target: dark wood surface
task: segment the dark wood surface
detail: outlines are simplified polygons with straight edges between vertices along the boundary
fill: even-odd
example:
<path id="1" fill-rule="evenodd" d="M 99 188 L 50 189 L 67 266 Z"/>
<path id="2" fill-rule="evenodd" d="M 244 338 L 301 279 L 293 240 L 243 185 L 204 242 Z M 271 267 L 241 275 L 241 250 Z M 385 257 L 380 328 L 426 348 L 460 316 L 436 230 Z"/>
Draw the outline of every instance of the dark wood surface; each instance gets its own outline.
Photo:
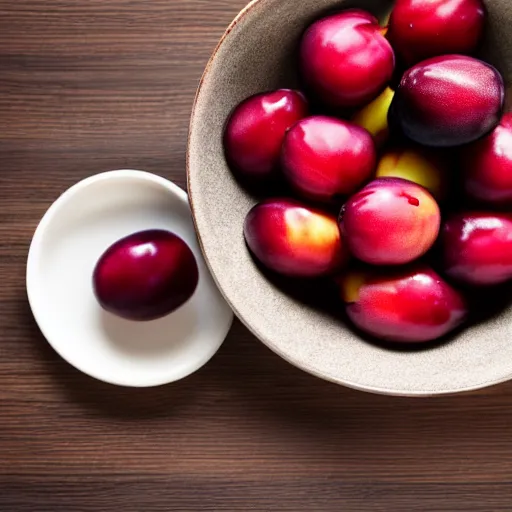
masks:
<path id="1" fill-rule="evenodd" d="M 158 173 L 185 186 L 185 151 L 189 113 L 201 71 L 225 27 L 245 3 L 239 0 L 0 0 L 0 512 L 282 511 L 512 511 L 512 383 L 470 395 L 418 400 L 372 396 L 328 384 L 294 369 L 265 348 L 237 322 L 217 357 L 197 374 L 177 384 L 149 390 L 122 389 L 97 382 L 77 372 L 54 353 L 36 327 L 28 307 L 24 287 L 25 262 L 32 233 L 46 208 L 68 186 L 92 173 L 119 168 L 135 168 Z"/>

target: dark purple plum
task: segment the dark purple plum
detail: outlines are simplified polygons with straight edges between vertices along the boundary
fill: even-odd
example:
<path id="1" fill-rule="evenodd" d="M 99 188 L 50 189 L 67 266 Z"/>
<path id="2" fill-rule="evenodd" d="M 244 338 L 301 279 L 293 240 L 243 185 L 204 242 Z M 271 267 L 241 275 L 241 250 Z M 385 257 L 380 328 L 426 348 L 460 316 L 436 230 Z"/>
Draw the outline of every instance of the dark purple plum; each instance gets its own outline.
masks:
<path id="1" fill-rule="evenodd" d="M 147 321 L 165 316 L 186 303 L 192 296 L 197 286 L 199 277 L 197 262 L 189 246 L 179 237 L 173 233 L 163 230 L 147 230 L 130 235 L 116 242 L 105 251 L 97 263 L 93 275 L 93 288 L 96 297 L 103 309 L 123 318 L 131 320 Z"/>
<path id="2" fill-rule="evenodd" d="M 425 188 L 405 179 L 388 177 L 376 179 L 351 197 L 345 205 L 340 216 L 340 226 L 350 251 L 357 258 L 372 265 L 398 265 L 408 263 L 424 255 L 433 245 L 438 235 L 441 221 L 439 205 Z"/>
<path id="3" fill-rule="evenodd" d="M 431 269 L 423 265 L 418 265 L 410 268 L 380 271 L 372 270 L 348 272 L 339 282 L 341 294 L 346 304 L 346 312 L 354 324 L 362 330 L 382 340 L 409 343 L 428 342 L 444 336 L 461 324 L 467 316 L 467 305 L 461 294 L 447 283 Z"/>
<path id="4" fill-rule="evenodd" d="M 250 250 L 257 260 L 270 270 L 283 275 L 300 278 L 313 278 L 335 273 L 341 269 L 348 259 L 348 252 L 339 232 L 336 217 L 293 200 L 276 198 L 264 201 L 256 205 L 249 211 L 244 224 L 244 237 Z"/>
<path id="5" fill-rule="evenodd" d="M 282 150 L 282 167 L 284 175 L 297 193 L 306 199 L 328 203 L 337 197 L 351 195 L 371 177 L 376 165 L 376 150 L 374 140 L 368 131 L 352 123 L 327 116 L 313 116 L 301 120 L 290 129 L 285 137 Z"/>
<path id="6" fill-rule="evenodd" d="M 369 13 L 360 9 L 348 9 L 319 20 L 311 25 L 304 34 L 300 47 L 300 66 L 303 79 L 308 87 L 322 103 L 335 107 L 361 107 L 376 98 L 384 89 L 393 75 L 395 61 L 393 49 L 385 37 L 377 19 Z"/>
<path id="7" fill-rule="evenodd" d="M 423 61 L 406 71 L 397 89 L 390 108 L 390 126 L 395 127 L 407 137 L 423 145 L 437 147 L 449 147 L 461 145 L 477 140 L 493 130 L 500 120 L 504 102 L 504 84 L 502 76 L 494 67 L 478 59 L 460 55 L 445 55 Z"/>
<path id="8" fill-rule="evenodd" d="M 300 91 L 281 89 L 274 91 L 258 94 L 248 98 L 238 105 L 231 114 L 226 125 L 224 135 L 224 144 L 226 159 L 232 171 L 240 178 L 246 181 L 257 183 L 274 177 L 279 166 L 280 151 L 286 131 L 294 124 L 307 115 L 308 107 L 307 100 Z"/>
<path id="9" fill-rule="evenodd" d="M 389 20 L 388 38 L 400 59 L 408 66 L 415 64 L 420 61 L 431 57 L 448 54 L 470 54 L 478 47 L 483 34 L 486 15 L 486 11 L 482 0 L 397 0 L 395 4 Z"/>
<path id="10" fill-rule="evenodd" d="M 464 182 L 466 193 L 475 200 L 500 208 L 512 208 L 512 113 L 506 113 L 494 131 L 490 134 L 464 150 L 462 168 L 464 172 Z"/>
<path id="11" fill-rule="evenodd" d="M 481 286 L 502 284 L 512 279 L 512 215 L 508 214 L 477 212 L 468 212 L 455 215 L 448 219 L 442 228 L 441 235 L 444 268 L 447 275 L 456 280 L 465 284 Z"/>

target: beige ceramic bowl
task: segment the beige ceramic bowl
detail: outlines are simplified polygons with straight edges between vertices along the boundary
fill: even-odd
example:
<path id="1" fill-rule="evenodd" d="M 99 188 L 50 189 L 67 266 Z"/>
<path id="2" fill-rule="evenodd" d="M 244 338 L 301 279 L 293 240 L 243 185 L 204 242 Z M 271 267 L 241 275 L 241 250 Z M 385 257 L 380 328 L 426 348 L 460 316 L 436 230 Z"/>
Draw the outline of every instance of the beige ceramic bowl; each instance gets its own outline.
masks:
<path id="1" fill-rule="evenodd" d="M 512 311 L 510 307 L 497 318 L 464 331 L 447 343 L 424 350 L 403 352 L 385 349 L 364 341 L 334 316 L 307 306 L 280 290 L 261 274 L 248 253 L 243 238 L 243 221 L 255 200 L 234 181 L 223 156 L 222 137 L 224 123 L 232 108 L 249 95 L 271 89 L 296 85 L 294 51 L 305 27 L 328 10 L 357 5 L 383 17 L 392 5 L 389 0 L 363 0 L 351 3 L 335 0 L 256 0 L 247 6 L 229 27 L 208 64 L 199 88 L 191 119 L 188 155 L 188 185 L 195 222 L 206 260 L 221 290 L 237 315 L 260 340 L 289 362 L 321 378 L 362 390 L 387 394 L 415 396 L 461 392 L 480 388 L 508 380 L 512 377 Z M 489 45 L 493 50 L 493 60 L 510 84 L 512 62 L 512 37 L 509 28 L 512 23 L 512 5 L 509 0 L 487 1 L 490 18 Z"/>

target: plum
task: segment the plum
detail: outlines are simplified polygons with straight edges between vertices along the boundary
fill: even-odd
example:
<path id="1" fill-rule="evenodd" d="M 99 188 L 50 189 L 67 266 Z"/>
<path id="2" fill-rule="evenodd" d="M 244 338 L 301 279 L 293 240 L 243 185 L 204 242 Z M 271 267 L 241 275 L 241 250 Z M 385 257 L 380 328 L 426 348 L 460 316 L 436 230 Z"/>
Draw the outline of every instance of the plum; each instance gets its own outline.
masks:
<path id="1" fill-rule="evenodd" d="M 442 200 L 446 194 L 448 186 L 448 173 L 445 162 L 439 156 L 426 151 L 419 147 L 402 147 L 389 150 L 383 154 L 378 163 L 376 174 L 376 178 L 391 177 L 403 178 L 418 184 L 426 188 L 433 196 L 438 201 Z"/>
<path id="2" fill-rule="evenodd" d="M 288 131 L 283 144 L 281 161 L 283 173 L 296 192 L 305 198 L 321 202 L 330 202 L 339 196 L 352 194 L 370 178 L 376 166 L 376 151 L 374 142 L 369 132 L 354 124 L 326 116 L 315 116 L 302 119 Z"/>
<path id="3" fill-rule="evenodd" d="M 382 340 L 406 343 L 415 343 L 433 341 L 445 335 L 463 323 L 467 316 L 467 306 L 463 296 L 426 265 L 421 265 L 379 272 L 375 270 L 351 271 L 339 280 L 342 296 L 346 304 L 346 312 L 351 321 L 361 330 Z"/>
<path id="4" fill-rule="evenodd" d="M 283 198 L 265 200 L 253 207 L 247 215 L 244 226 L 244 234 L 247 245 L 256 259 L 269 269 L 282 275 L 298 277 L 318 277 L 338 271 L 347 259 L 347 252 L 342 240 L 335 217 L 304 205 L 294 200 Z"/>
<path id="5" fill-rule="evenodd" d="M 307 87 L 325 104 L 335 107 L 360 107 L 370 102 L 382 92 L 393 75 L 395 59 L 393 49 L 385 37 L 377 19 L 368 12 L 358 9 L 350 9 L 322 18 L 311 25 L 304 34 L 300 46 L 300 69 L 302 78 Z"/>
<path id="6" fill-rule="evenodd" d="M 433 245 L 438 235 L 440 227 L 440 210 L 436 201 L 426 189 L 410 181 L 399 178 L 380 178 L 373 181 L 349 199 L 340 213 L 340 227 L 351 253 L 360 260 L 373 265 L 396 265 L 408 263 L 424 255 Z"/>
<path id="7" fill-rule="evenodd" d="M 446 55 L 422 61 L 405 72 L 393 98 L 389 113 L 391 126 L 396 126 L 408 138 L 425 146 L 450 147 L 466 144 L 482 137 L 495 128 L 500 119 L 504 102 L 504 84 L 502 76 L 493 66 L 474 58 L 458 55 Z"/>
<path id="8" fill-rule="evenodd" d="M 164 230 L 154 229 L 134 233 L 117 241 L 104 252 L 96 264 L 93 275 L 93 291 L 102 308 L 125 319 L 144 321 L 160 318 L 172 312 L 187 302 L 195 291 L 199 279 L 197 262 L 189 246 L 178 235 Z"/>
<path id="9" fill-rule="evenodd" d="M 281 148 L 286 131 L 299 120 L 306 116 L 308 111 L 308 104 L 304 95 L 298 91 L 286 89 L 282 89 L 255 95 L 245 100 L 234 109 L 227 122 L 224 133 L 224 147 L 226 159 L 232 171 L 239 177 L 250 182 L 266 180 L 274 176 L 278 168 Z"/>
<path id="10" fill-rule="evenodd" d="M 374 138 L 377 147 L 382 147 L 387 141 L 389 137 L 388 112 L 395 92 L 388 86 L 378 97 L 353 115 L 352 122 L 369 131 Z"/>
<path id="11" fill-rule="evenodd" d="M 397 0 L 389 19 L 387 35 L 398 57 L 405 65 L 409 67 L 425 59 L 446 54 L 471 54 L 478 47 L 483 35 L 486 13 L 482 0 Z"/>
<path id="12" fill-rule="evenodd" d="M 465 284 L 481 286 L 504 284 L 512 278 L 512 214 L 476 212 L 464 212 L 452 216 L 444 223 L 441 234 L 442 260 L 446 274 L 455 280 Z"/>
<path id="13" fill-rule="evenodd" d="M 512 113 L 507 113 L 502 118 L 499 124 L 491 134 L 464 150 L 463 157 L 464 182 L 466 193 L 474 199 L 500 208 L 512 206 Z"/>

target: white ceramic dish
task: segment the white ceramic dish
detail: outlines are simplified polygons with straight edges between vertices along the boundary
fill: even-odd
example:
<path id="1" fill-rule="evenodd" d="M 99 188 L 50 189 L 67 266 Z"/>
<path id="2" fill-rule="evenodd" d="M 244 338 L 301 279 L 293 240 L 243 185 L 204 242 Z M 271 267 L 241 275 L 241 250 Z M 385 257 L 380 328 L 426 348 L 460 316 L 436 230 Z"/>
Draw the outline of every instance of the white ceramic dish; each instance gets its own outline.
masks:
<path id="1" fill-rule="evenodd" d="M 205 264 L 196 238 L 186 192 L 167 180 L 142 171 L 120 170 L 95 175 L 80 182 L 69 189 L 56 200 L 43 217 L 33 237 L 27 262 L 27 293 L 34 316 L 43 334 L 55 350 L 67 361 L 81 371 L 97 379 L 117 385 L 144 387 L 166 384 L 188 376 L 206 363 L 216 352 L 227 335 L 233 319 L 233 313 L 220 294 Z M 183 306 L 166 317 L 150 322 L 134 322 L 119 318 L 104 311 L 93 296 L 92 273 L 97 260 L 107 247 L 120 238 L 135 232 L 152 228 L 170 230 L 182 237 L 189 244 L 197 259 L 200 275 L 199 284 L 192 298 Z"/>

